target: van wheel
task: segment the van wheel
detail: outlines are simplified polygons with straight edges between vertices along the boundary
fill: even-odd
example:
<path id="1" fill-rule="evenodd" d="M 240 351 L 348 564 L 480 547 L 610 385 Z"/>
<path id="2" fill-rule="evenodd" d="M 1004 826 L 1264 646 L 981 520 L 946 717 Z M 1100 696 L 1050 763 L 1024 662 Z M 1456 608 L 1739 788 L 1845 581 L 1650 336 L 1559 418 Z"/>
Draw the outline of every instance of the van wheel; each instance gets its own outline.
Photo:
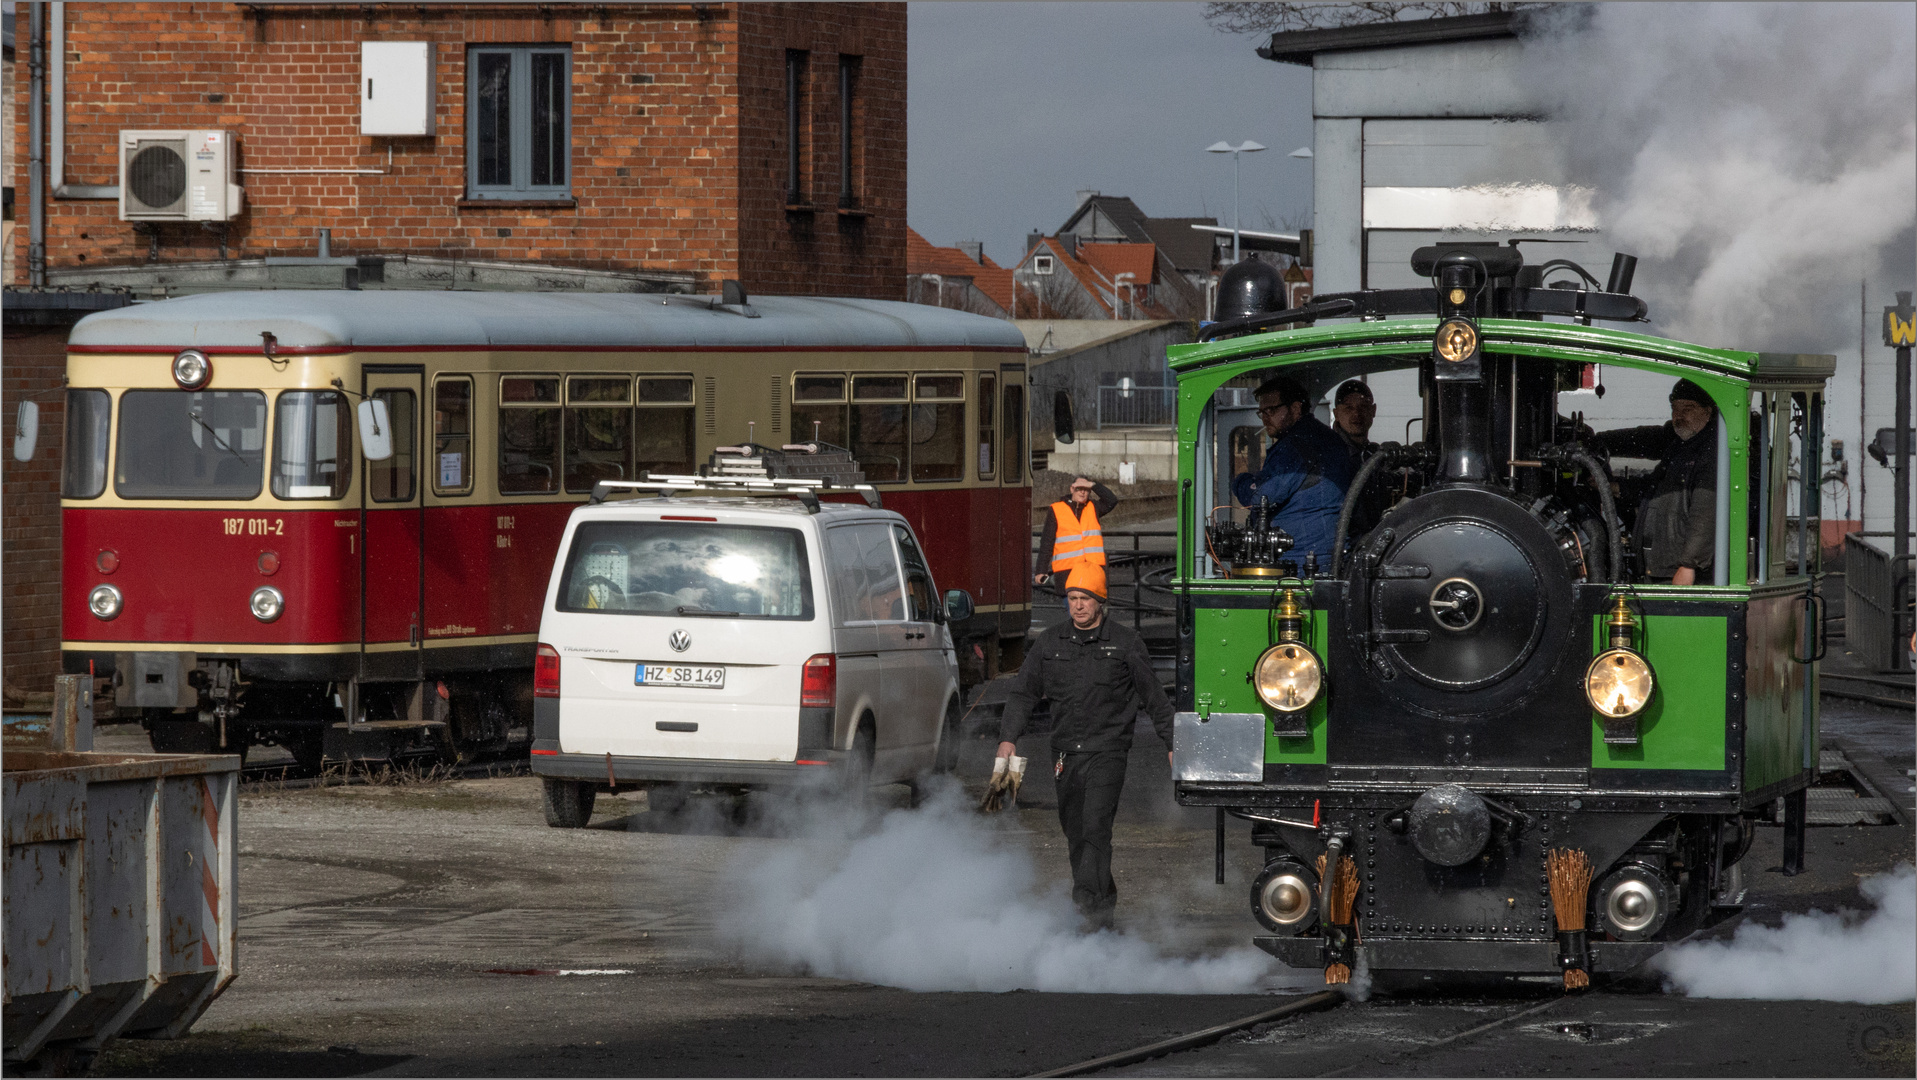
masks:
<path id="1" fill-rule="evenodd" d="M 872 782 L 876 744 L 876 734 L 873 722 L 869 716 L 862 720 L 853 740 L 845 765 L 845 781 L 847 791 L 855 796 L 862 797 L 866 794 Z"/>
<path id="2" fill-rule="evenodd" d="M 547 825 L 556 828 L 580 828 L 586 826 L 590 818 L 596 797 L 596 788 L 588 783 L 549 778 L 543 778 L 543 804 Z"/>
<path id="3" fill-rule="evenodd" d="M 962 747 L 960 728 L 962 717 L 957 698 L 948 702 L 935 756 L 933 770 L 936 774 L 949 775 L 957 770 Z"/>

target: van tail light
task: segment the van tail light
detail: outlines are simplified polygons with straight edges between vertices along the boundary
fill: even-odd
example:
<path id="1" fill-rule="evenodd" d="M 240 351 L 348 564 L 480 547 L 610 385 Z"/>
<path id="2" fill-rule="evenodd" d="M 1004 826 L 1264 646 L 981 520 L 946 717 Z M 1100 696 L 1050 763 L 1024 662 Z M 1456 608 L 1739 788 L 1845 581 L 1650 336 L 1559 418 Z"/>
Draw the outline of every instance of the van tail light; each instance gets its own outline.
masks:
<path id="1" fill-rule="evenodd" d="M 560 656 L 552 646 L 542 643 L 537 645 L 534 669 L 534 696 L 539 697 L 560 697 Z"/>
<path id="2" fill-rule="evenodd" d="M 831 708 L 835 706 L 836 694 L 836 656 L 832 654 L 818 654 L 807 660 L 802 668 L 801 706 Z"/>

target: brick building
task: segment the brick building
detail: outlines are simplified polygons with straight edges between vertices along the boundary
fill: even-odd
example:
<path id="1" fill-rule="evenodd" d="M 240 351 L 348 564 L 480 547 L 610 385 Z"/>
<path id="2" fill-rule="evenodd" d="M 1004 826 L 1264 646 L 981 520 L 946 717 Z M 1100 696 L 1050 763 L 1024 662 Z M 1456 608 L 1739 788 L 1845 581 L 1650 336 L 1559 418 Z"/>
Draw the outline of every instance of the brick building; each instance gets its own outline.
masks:
<path id="1" fill-rule="evenodd" d="M 130 288 L 140 297 L 236 286 L 474 286 L 716 292 L 727 278 L 754 292 L 903 299 L 906 268 L 906 21 L 904 4 L 340 3 L 144 3 L 49 4 L 46 238 L 46 286 Z M 9 696 L 44 687 L 58 668 L 58 463 L 64 327 L 35 327 L 20 297 L 8 296 L 5 362 L 6 438 L 13 438 L 13 401 L 36 395 L 43 408 L 38 459 L 4 464 L 5 675 Z M 229 132 L 244 204 L 229 222 L 120 220 L 121 131 L 154 128 Z M 423 42 L 419 86 L 431 135 L 362 135 L 366 99 L 390 87 L 365 83 L 363 44 Z M 29 283 L 27 3 L 15 25 L 19 73 L 10 83 L 13 188 L 22 235 L 10 250 L 10 283 Z M 315 259 L 319 229 L 330 230 L 331 263 Z"/>

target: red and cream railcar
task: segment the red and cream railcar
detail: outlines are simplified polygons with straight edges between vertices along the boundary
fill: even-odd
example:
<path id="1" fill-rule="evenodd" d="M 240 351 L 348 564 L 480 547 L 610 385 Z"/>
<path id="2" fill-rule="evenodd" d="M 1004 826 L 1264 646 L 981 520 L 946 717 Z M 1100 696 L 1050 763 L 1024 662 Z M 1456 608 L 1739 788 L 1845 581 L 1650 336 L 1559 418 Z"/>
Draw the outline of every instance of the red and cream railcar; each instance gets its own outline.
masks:
<path id="1" fill-rule="evenodd" d="M 693 296 L 285 291 L 196 295 L 89 316 L 71 334 L 63 492 L 63 648 L 67 670 L 111 676 L 120 712 L 141 715 L 160 749 L 280 743 L 308 764 L 326 756 L 378 757 L 409 747 L 501 748 L 530 718 L 530 679 L 541 598 L 566 518 L 599 480 L 695 470 L 718 445 L 819 439 L 850 448 L 889 506 L 912 520 L 943 588 L 963 588 L 978 601 L 962 651 L 991 658 L 1026 634 L 1030 605 L 1026 349 L 1016 329 L 998 320 L 920 305 L 849 299 L 766 297 L 735 305 Z M 364 399 L 385 401 L 394 453 L 366 461 L 355 415 Z"/>

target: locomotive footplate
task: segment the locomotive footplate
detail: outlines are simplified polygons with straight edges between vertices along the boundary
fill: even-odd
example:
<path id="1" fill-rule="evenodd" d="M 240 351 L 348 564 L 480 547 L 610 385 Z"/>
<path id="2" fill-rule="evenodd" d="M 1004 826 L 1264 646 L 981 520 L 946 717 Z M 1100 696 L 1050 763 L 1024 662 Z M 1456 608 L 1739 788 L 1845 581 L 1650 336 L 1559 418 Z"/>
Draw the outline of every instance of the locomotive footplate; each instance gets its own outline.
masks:
<path id="1" fill-rule="evenodd" d="M 1558 966 L 1558 946 L 1555 940 L 1518 941 L 1485 939 L 1445 940 L 1374 939 L 1361 941 L 1355 948 L 1360 967 L 1373 971 L 1439 971 L 1526 974 L 1556 977 Z M 1656 941 L 1638 942 L 1597 941 L 1589 944 L 1590 970 L 1601 973 L 1622 973 L 1637 967 L 1662 950 L 1668 943 Z M 1288 966 L 1314 969 L 1322 967 L 1321 939 L 1315 936 L 1301 937 L 1258 936 L 1253 943 Z"/>

